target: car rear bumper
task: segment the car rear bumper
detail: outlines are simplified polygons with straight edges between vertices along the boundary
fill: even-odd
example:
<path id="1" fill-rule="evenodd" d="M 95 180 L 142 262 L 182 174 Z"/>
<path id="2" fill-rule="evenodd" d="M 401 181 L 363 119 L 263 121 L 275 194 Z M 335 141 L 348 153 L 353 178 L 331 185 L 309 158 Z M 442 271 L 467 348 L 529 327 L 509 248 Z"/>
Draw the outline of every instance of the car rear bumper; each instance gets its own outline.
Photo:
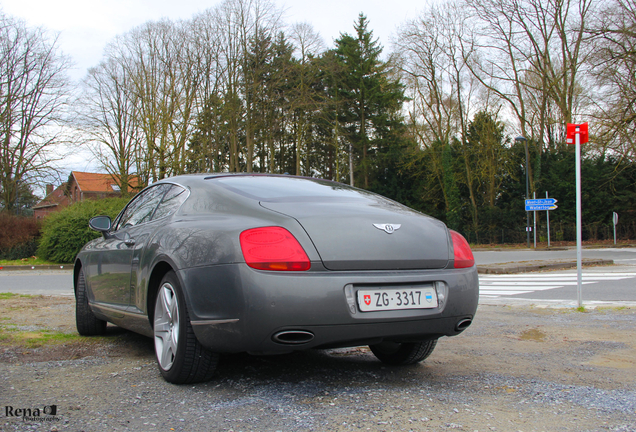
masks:
<path id="1" fill-rule="evenodd" d="M 195 334 L 203 345 L 216 352 L 241 352 L 280 353 L 301 349 L 372 344 L 387 339 L 406 341 L 457 335 L 469 325 L 477 309 L 478 295 L 478 279 L 476 267 L 467 269 L 341 272 L 317 270 L 306 272 L 275 272 L 254 270 L 243 264 L 233 264 L 186 269 L 179 272 Z M 352 293 L 361 288 L 378 290 L 413 285 L 435 286 L 446 295 L 445 301 L 436 308 L 370 312 L 361 312 Z"/>

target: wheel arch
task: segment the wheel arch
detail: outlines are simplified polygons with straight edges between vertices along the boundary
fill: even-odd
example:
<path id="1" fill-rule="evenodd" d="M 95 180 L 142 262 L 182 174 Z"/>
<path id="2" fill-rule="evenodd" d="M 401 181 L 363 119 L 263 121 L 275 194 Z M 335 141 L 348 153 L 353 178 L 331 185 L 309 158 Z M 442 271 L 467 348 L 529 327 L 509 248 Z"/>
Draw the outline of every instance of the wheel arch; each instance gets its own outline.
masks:
<path id="1" fill-rule="evenodd" d="M 77 292 L 77 283 L 80 270 L 83 268 L 83 264 L 81 260 L 79 258 L 75 260 L 73 271 L 73 283 L 74 293 L 76 296 Z"/>
<path id="2" fill-rule="evenodd" d="M 153 328 L 155 302 L 158 291 L 162 280 L 167 273 L 171 271 L 175 271 L 174 267 L 167 261 L 159 261 L 154 266 L 150 276 L 148 284 L 146 309 L 150 326 Z"/>

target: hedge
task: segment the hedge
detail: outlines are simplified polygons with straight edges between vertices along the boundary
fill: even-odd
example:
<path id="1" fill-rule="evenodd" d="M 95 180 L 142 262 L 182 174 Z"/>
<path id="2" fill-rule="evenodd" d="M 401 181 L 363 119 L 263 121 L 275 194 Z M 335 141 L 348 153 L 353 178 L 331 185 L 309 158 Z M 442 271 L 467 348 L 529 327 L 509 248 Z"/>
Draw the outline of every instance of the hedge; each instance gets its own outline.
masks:
<path id="1" fill-rule="evenodd" d="M 20 217 L 12 215 L 7 212 L 0 212 L 0 259 L 7 260 L 13 260 L 31 257 L 34 255 L 37 247 L 37 239 L 40 234 L 40 225 L 35 219 L 26 217 Z"/>
<path id="2" fill-rule="evenodd" d="M 88 221 L 93 217 L 99 215 L 106 215 L 114 218 L 128 202 L 128 198 L 110 198 L 108 199 L 83 201 L 72 205 L 59 212 L 49 215 L 44 223 L 37 253 L 39 258 L 57 263 L 72 263 L 80 250 L 87 242 L 101 235 L 89 228 Z"/>

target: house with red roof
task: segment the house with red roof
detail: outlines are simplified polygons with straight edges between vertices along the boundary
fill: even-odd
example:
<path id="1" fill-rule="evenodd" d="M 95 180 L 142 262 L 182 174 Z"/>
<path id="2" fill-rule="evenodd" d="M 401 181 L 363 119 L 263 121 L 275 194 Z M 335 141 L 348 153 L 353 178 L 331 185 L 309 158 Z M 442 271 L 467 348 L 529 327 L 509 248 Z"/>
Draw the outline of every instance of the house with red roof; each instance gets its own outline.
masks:
<path id="1" fill-rule="evenodd" d="M 51 213 L 59 211 L 69 205 L 69 200 L 65 193 L 67 184 L 66 181 L 56 188 L 51 184 L 46 185 L 46 197 L 33 207 L 34 217 L 37 219 L 43 219 Z"/>
<path id="2" fill-rule="evenodd" d="M 114 175 L 109 174 L 72 171 L 67 182 L 54 189 L 52 185 L 47 185 L 47 196 L 39 203 L 33 207 L 34 213 L 34 217 L 38 219 L 46 217 L 50 213 L 58 211 L 73 203 L 90 199 L 99 199 L 122 196 L 119 184 Z M 129 179 L 129 192 L 132 192 L 139 187 L 138 177 L 132 175 Z"/>
<path id="3" fill-rule="evenodd" d="M 74 171 L 70 174 L 67 186 L 68 195 L 72 203 L 89 199 L 99 199 L 122 196 L 116 176 L 110 174 L 92 173 Z M 129 193 L 134 190 L 134 186 L 138 186 L 138 180 L 136 176 L 131 176 L 129 180 Z"/>

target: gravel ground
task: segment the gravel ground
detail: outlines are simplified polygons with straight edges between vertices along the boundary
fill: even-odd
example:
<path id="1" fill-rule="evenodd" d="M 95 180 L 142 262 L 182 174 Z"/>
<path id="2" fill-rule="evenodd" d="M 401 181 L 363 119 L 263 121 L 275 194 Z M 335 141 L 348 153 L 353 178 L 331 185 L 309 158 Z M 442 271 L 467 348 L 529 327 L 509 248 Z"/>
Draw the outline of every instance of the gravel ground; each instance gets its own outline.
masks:
<path id="1" fill-rule="evenodd" d="M 214 380 L 204 384 L 177 386 L 164 382 L 156 368 L 151 340 L 112 326 L 105 338 L 78 338 L 32 346 L 11 336 L 8 330 L 0 334 L 0 430 L 5 431 L 332 431 L 598 431 L 636 431 L 636 309 L 599 309 L 583 313 L 567 310 L 526 307 L 480 306 L 475 322 L 462 336 L 441 339 L 434 353 L 420 365 L 398 368 L 384 366 L 365 348 L 301 352 L 284 356 L 262 357 L 235 355 L 223 357 Z M 58 296 L 0 300 L 0 326 L 30 333 L 50 329 L 68 333 L 74 333 L 73 299 Z M 8 409 L 31 409 L 31 420 L 6 415 Z M 44 406 L 57 406 L 55 415 L 43 414 Z"/>

